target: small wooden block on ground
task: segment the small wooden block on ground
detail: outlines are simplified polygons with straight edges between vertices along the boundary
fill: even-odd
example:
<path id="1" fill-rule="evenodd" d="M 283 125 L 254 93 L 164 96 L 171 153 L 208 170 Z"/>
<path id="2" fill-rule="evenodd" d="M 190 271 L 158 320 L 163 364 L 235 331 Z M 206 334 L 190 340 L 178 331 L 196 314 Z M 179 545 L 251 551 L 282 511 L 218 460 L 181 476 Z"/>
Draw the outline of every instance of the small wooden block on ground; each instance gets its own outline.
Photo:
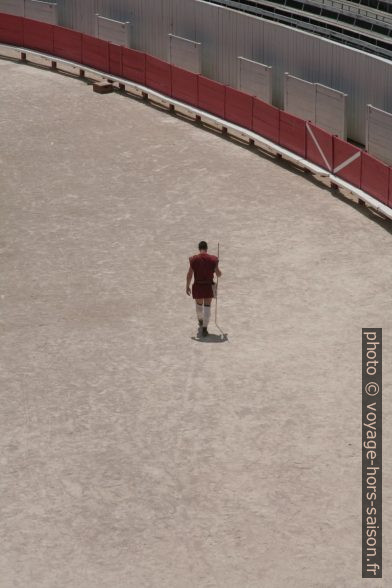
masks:
<path id="1" fill-rule="evenodd" d="M 113 92 L 113 84 L 109 82 L 102 81 L 100 82 L 94 82 L 93 87 L 93 91 L 96 92 L 100 94 L 105 94 Z"/>

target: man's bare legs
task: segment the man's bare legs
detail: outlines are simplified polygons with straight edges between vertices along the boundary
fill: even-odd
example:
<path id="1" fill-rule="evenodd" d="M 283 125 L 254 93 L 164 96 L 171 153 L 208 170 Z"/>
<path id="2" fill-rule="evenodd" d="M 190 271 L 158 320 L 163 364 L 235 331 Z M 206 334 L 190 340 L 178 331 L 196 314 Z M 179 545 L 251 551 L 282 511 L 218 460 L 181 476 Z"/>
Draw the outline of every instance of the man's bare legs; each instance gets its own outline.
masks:
<path id="1" fill-rule="evenodd" d="M 203 299 L 196 299 L 196 310 L 197 318 L 199 323 L 199 327 L 203 325 Z"/>
<path id="2" fill-rule="evenodd" d="M 201 299 L 196 299 L 196 308 L 197 314 L 199 321 L 200 326 L 202 324 L 203 328 L 203 335 L 208 334 L 207 327 L 210 319 L 211 309 L 211 304 L 212 298 L 203 298 Z M 203 303 L 204 305 L 204 313 L 203 310 Z M 202 319 L 202 323 L 200 321 Z"/>

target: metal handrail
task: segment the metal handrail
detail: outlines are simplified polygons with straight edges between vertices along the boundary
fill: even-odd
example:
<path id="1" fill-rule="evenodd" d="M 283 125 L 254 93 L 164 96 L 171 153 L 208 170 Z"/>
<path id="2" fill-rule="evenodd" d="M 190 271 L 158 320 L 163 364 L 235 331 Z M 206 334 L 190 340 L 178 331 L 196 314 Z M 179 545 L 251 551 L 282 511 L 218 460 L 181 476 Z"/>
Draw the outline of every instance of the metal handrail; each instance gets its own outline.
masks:
<path id="1" fill-rule="evenodd" d="M 279 10 L 295 15 L 305 16 L 311 19 L 317 19 L 318 22 L 323 22 L 330 25 L 336 26 L 337 21 L 339 27 L 340 27 L 358 34 L 365 34 L 363 29 L 354 25 L 334 20 L 334 19 L 319 15 L 315 15 L 312 13 L 306 13 L 306 11 L 294 8 L 285 4 L 277 4 L 270 0 L 251 0 L 256 4 L 262 6 L 267 6 L 275 10 Z M 366 28 L 366 36 L 386 43 L 391 42 L 390 37 L 372 31 Z M 241 4 L 241 0 L 239 0 L 234 4 Z M 306 2 L 303 2 L 304 8 L 306 7 Z"/>
<path id="2" fill-rule="evenodd" d="M 351 16 L 359 15 L 364 21 L 374 24 L 385 24 L 392 27 L 392 16 L 390 14 L 371 7 L 363 7 L 357 4 L 354 4 L 348 0 L 303 0 L 304 5 L 318 6 L 328 8 L 332 8 L 337 10 L 343 14 L 348 14 Z"/>

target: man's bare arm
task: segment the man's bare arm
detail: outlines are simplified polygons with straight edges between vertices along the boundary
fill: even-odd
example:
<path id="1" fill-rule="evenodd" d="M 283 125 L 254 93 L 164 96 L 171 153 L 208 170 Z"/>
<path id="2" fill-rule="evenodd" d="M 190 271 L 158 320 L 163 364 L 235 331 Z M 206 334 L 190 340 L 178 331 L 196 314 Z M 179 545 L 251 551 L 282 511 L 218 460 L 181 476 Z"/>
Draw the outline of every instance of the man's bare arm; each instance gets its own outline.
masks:
<path id="1" fill-rule="evenodd" d="M 191 267 L 190 267 L 187 274 L 186 279 L 186 292 L 189 296 L 191 292 L 190 289 L 190 284 L 192 279 L 193 271 Z"/>
<path id="2" fill-rule="evenodd" d="M 217 277 L 221 277 L 222 275 L 222 273 L 218 266 L 216 266 L 215 271 L 215 272 L 217 276 Z"/>

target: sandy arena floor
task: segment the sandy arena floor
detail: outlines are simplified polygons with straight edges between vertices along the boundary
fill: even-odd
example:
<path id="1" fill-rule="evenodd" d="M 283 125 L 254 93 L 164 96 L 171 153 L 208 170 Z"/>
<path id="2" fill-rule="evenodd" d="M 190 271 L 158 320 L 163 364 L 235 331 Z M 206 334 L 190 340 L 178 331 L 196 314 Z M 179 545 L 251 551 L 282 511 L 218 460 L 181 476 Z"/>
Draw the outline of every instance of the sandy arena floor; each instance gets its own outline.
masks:
<path id="1" fill-rule="evenodd" d="M 391 226 L 315 182 L 303 172 L 137 100 L 116 94 L 100 96 L 85 82 L 30 66 L 0 59 L 1 326 L 0 588 L 328 588 L 387 587 L 392 585 L 392 405 L 390 396 L 392 332 L 391 303 Z M 384 580 L 361 581 L 361 327 L 384 327 Z M 222 278 L 219 283 L 219 323 L 229 338 L 222 342 L 213 323 L 208 341 L 198 342 L 194 304 L 184 293 L 188 260 L 200 239 L 208 240 L 212 254 L 220 240 Z"/>

